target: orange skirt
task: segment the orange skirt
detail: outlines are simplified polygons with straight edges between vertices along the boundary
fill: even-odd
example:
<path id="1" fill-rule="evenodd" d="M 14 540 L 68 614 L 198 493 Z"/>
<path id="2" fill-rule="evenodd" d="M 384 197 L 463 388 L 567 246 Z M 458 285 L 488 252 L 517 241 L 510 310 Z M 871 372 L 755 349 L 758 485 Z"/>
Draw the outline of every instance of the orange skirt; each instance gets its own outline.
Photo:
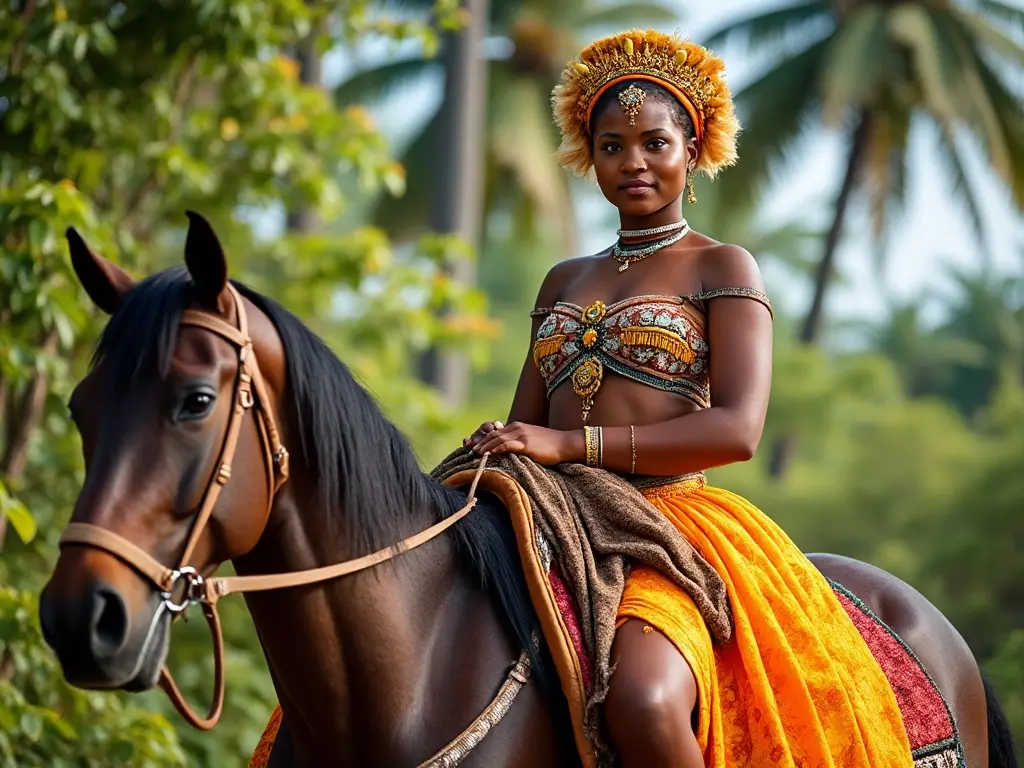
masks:
<path id="1" fill-rule="evenodd" d="M 676 646 L 692 668 L 697 683 L 699 716 L 698 740 L 707 768 L 785 766 L 808 768 L 913 768 L 911 749 L 892 688 L 830 586 L 785 533 L 762 512 L 737 495 L 691 481 L 686 485 L 664 486 L 643 491 L 721 575 L 727 585 L 736 627 L 732 641 L 716 648 L 691 598 L 654 569 L 636 566 L 627 584 L 617 620 L 637 619 L 655 627 Z"/>

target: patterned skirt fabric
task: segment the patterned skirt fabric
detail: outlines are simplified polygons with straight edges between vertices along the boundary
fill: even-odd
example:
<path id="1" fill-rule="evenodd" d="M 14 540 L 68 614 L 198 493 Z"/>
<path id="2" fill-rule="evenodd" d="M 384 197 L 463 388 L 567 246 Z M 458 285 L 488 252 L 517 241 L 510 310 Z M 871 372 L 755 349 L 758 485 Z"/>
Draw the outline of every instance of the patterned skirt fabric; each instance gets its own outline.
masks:
<path id="1" fill-rule="evenodd" d="M 698 740 L 708 768 L 784 766 L 807 768 L 912 768 L 912 751 L 892 686 L 832 588 L 781 529 L 749 502 L 722 489 L 700 487 L 669 494 L 657 489 L 643 491 L 725 579 L 735 620 L 735 636 L 729 643 L 715 647 L 691 599 L 657 571 L 639 567 L 630 575 L 618 620 L 636 619 L 653 626 L 675 644 L 693 670 L 699 690 Z"/>

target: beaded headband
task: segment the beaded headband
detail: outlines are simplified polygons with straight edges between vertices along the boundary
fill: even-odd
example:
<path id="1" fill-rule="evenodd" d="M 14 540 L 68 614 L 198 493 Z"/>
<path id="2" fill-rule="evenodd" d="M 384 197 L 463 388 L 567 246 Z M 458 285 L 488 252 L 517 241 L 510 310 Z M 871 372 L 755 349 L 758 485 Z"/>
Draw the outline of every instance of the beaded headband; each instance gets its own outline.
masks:
<path id="1" fill-rule="evenodd" d="M 593 164 L 590 129 L 593 107 L 604 93 L 622 82 L 639 80 L 654 83 L 672 94 L 689 114 L 694 127 L 698 150 L 696 169 L 713 178 L 719 170 L 737 161 L 736 142 L 739 126 L 728 86 L 724 82 L 724 63 L 700 45 L 651 30 L 634 30 L 598 40 L 583 50 L 578 58 L 567 65 L 552 95 L 554 118 L 563 136 L 557 157 L 560 164 L 582 176 L 589 172 Z M 618 98 L 632 125 L 643 104 L 641 88 L 626 88 Z"/>

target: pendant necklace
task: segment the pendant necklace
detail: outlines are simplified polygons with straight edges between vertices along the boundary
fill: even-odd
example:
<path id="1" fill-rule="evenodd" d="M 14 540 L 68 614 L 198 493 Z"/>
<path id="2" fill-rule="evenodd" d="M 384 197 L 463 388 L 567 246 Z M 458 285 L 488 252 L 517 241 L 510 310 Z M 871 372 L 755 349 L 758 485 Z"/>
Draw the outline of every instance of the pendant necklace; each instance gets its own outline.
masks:
<path id="1" fill-rule="evenodd" d="M 643 260 L 657 252 L 679 241 L 688 234 L 690 230 L 684 219 L 681 223 L 681 228 L 676 232 L 662 239 L 636 247 L 623 247 L 620 233 L 620 238 L 614 245 L 612 249 L 612 255 L 615 260 L 620 262 L 619 272 L 625 272 L 631 263 Z M 622 232 L 631 235 L 635 232 L 649 232 L 644 230 Z M 654 230 L 650 230 L 649 234 L 655 234 Z M 673 229 L 678 225 L 669 225 Z"/>

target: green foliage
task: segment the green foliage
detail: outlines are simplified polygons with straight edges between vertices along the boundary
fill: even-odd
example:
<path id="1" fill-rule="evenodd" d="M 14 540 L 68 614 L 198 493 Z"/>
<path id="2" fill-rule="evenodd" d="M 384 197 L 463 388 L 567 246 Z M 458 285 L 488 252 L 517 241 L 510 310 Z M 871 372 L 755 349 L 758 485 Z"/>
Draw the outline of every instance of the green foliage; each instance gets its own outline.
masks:
<path id="1" fill-rule="evenodd" d="M 127 694 L 86 693 L 64 685 L 59 667 L 50 649 L 44 645 L 36 616 L 37 595 L 0 585 L 0 762 L 4 768 L 103 768 L 114 765 L 130 768 L 172 768 L 189 765 L 171 723 L 163 716 L 129 703 Z"/>
<path id="2" fill-rule="evenodd" d="M 86 366 L 103 319 L 85 297 L 70 267 L 63 230 L 75 226 L 93 248 L 140 277 L 182 260 L 186 208 L 200 211 L 213 222 L 228 254 L 232 275 L 279 300 L 322 335 L 424 453 L 456 439 L 436 393 L 415 381 L 410 364 L 421 350 L 435 343 L 460 345 L 479 357 L 482 341 L 494 332 L 481 294 L 446 278 L 448 263 L 466 250 L 452 239 L 429 237 L 396 250 L 379 228 L 277 236 L 281 210 L 309 209 L 324 220 L 334 219 L 350 205 L 342 190 L 361 196 L 402 193 L 406 174 L 362 108 L 338 108 L 327 93 L 302 83 L 294 53 L 310 34 L 320 52 L 372 32 L 420 40 L 425 51 L 437 47 L 438 31 L 463 23 L 455 2 L 441 0 L 416 17 L 391 18 L 367 0 L 332 7 L 295 0 L 200 0 L 142 3 L 41 0 L 7 6 L 0 20 L 0 281 L 0 531 L 9 526 L 0 572 L 0 764 L 15 766 L 243 766 L 276 700 L 257 639 L 242 601 L 223 606 L 230 693 L 221 725 L 209 735 L 189 730 L 160 694 L 86 694 L 64 686 L 53 654 L 43 645 L 36 620 L 38 592 L 56 557 L 56 543 L 84 477 L 79 442 L 64 405 Z M 209 639 L 198 622 L 175 628 L 170 662 L 188 699 L 201 708 L 209 696 Z M 435 312 L 441 305 L 454 310 L 441 321 Z"/>
<path id="3" fill-rule="evenodd" d="M 1004 711 L 1019 744 L 1024 730 L 1024 630 L 1018 629 L 1007 636 L 1002 646 L 986 666 L 986 672 L 991 678 Z"/>

